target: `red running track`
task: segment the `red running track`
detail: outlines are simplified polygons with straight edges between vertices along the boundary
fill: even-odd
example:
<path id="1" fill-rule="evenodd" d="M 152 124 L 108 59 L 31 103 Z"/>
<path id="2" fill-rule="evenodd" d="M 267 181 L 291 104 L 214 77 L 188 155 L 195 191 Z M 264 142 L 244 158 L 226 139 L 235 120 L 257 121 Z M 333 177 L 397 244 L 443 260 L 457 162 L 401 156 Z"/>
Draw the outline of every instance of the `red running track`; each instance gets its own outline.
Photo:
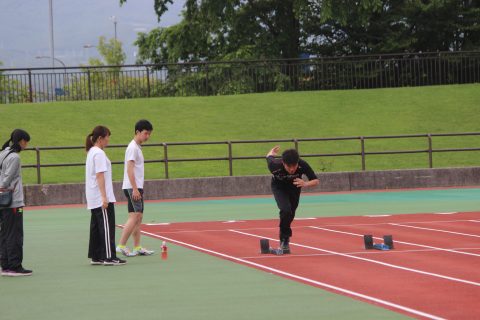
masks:
<path id="1" fill-rule="evenodd" d="M 280 256 L 259 254 L 259 238 L 269 238 L 272 245 L 277 245 L 278 220 L 225 221 L 142 225 L 143 234 L 249 266 L 337 293 L 349 296 L 418 318 L 433 319 L 480 319 L 480 212 L 475 212 L 444 214 L 416 214 L 385 216 L 364 216 L 297 219 L 293 225 L 294 234 L 291 243 L 292 254 Z M 363 234 L 372 234 L 377 242 L 382 242 L 383 235 L 392 234 L 394 239 L 395 249 L 388 251 L 364 250 L 363 243 Z"/>

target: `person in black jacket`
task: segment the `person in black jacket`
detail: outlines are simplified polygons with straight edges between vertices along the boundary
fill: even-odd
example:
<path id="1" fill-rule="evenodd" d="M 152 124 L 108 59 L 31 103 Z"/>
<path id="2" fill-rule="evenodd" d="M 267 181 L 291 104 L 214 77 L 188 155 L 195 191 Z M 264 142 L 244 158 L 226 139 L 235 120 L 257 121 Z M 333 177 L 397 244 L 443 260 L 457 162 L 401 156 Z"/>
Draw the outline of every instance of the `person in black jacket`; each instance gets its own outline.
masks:
<path id="1" fill-rule="evenodd" d="M 306 161 L 300 159 L 298 152 L 294 149 L 285 150 L 282 154 L 281 159 L 274 159 L 280 150 L 280 146 L 274 146 L 266 156 L 268 168 L 272 174 L 271 188 L 278 207 L 280 211 L 279 214 L 280 219 L 279 230 L 280 247 L 284 253 L 289 254 L 290 252 L 289 242 L 292 235 L 291 223 L 293 222 L 298 205 L 302 188 L 315 186 L 319 184 L 319 180 L 312 169 Z M 307 176 L 308 182 L 302 179 L 303 174 Z"/>

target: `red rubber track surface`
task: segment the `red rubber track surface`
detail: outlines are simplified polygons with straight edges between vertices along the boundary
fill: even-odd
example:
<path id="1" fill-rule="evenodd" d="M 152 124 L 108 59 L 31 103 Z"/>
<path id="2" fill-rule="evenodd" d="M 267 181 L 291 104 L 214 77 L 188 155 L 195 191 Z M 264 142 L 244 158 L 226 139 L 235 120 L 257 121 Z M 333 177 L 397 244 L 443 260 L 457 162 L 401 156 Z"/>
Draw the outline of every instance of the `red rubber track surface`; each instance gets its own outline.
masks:
<path id="1" fill-rule="evenodd" d="M 418 214 L 379 216 L 363 216 L 298 219 L 294 221 L 291 242 L 292 254 L 279 256 L 260 254 L 259 238 L 268 238 L 272 247 L 278 246 L 278 220 L 223 221 L 142 225 L 142 234 L 160 239 L 311 285 L 378 305 L 416 318 L 435 319 L 480 319 L 480 212 L 464 212 L 445 214 Z M 363 234 L 373 234 L 375 242 L 381 243 L 383 235 L 393 235 L 395 249 L 390 251 L 364 250 Z"/>

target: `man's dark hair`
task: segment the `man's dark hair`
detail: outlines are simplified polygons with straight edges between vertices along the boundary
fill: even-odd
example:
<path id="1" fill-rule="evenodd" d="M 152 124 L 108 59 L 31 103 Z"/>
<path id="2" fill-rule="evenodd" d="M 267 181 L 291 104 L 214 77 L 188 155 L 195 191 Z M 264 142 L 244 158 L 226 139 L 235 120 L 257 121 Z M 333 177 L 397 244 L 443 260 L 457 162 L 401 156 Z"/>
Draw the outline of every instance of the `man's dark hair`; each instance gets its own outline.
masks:
<path id="1" fill-rule="evenodd" d="M 151 123 L 147 120 L 140 120 L 136 123 L 135 128 L 135 134 L 137 131 L 142 132 L 143 130 L 152 131 L 153 129 L 153 127 Z"/>
<path id="2" fill-rule="evenodd" d="M 282 154 L 282 162 L 289 166 L 294 165 L 296 165 L 299 161 L 299 155 L 297 151 L 298 150 L 292 149 L 287 149 L 289 150 L 285 150 Z"/>

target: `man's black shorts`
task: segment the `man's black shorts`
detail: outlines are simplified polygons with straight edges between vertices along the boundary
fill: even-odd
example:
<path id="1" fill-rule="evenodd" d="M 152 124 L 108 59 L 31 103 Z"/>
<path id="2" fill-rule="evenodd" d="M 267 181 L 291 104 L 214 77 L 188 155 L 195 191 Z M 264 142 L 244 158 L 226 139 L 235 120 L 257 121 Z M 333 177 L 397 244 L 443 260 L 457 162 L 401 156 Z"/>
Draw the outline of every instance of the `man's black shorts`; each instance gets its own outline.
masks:
<path id="1" fill-rule="evenodd" d="M 140 200 L 136 201 L 132 198 L 133 189 L 123 189 L 124 193 L 128 200 L 128 212 L 131 213 L 135 212 L 138 213 L 143 213 L 144 209 L 143 189 L 138 189 L 141 195 L 142 196 Z"/>

